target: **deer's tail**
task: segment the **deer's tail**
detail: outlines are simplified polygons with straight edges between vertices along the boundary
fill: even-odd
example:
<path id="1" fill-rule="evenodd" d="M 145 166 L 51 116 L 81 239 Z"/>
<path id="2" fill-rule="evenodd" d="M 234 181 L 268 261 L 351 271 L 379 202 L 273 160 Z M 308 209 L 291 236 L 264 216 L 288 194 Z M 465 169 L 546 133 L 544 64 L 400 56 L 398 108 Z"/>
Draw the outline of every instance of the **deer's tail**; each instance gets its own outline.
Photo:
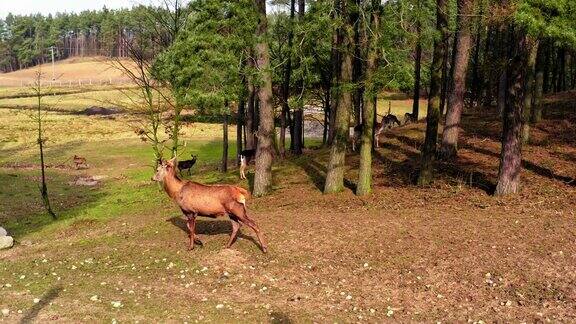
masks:
<path id="1" fill-rule="evenodd" d="M 250 198 L 250 193 L 245 189 L 241 187 L 234 187 L 236 188 L 238 192 L 237 201 L 245 206 L 247 197 L 248 198 Z"/>

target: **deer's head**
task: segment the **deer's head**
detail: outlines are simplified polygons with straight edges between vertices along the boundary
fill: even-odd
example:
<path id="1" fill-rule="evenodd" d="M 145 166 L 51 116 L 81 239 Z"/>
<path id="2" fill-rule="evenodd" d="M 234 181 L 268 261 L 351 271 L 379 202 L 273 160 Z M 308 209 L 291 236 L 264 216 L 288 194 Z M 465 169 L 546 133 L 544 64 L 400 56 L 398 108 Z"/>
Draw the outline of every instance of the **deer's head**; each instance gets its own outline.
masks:
<path id="1" fill-rule="evenodd" d="M 176 158 L 166 161 L 162 161 L 158 166 L 156 170 L 156 172 L 152 178 L 153 181 L 157 181 L 162 182 L 169 173 L 173 173 L 175 169 L 174 170 L 176 163 Z"/>

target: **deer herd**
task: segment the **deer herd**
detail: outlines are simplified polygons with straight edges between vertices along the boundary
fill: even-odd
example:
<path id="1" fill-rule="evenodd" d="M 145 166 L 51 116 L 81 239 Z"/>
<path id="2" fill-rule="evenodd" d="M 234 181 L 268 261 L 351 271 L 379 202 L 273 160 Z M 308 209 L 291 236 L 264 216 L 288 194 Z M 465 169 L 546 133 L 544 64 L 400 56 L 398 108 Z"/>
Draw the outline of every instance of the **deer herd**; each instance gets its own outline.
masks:
<path id="1" fill-rule="evenodd" d="M 207 185 L 187 180 L 182 180 L 176 172 L 177 168 L 181 173 L 186 169 L 190 175 L 190 170 L 197 160 L 196 156 L 192 155 L 192 159 L 178 162 L 176 158 L 166 161 L 160 161 L 152 180 L 160 183 L 167 194 L 178 206 L 187 219 L 186 223 L 189 233 L 188 249 L 192 250 L 195 244 L 203 245 L 195 233 L 197 216 L 214 218 L 227 215 L 231 222 L 232 228 L 230 237 L 226 247 L 230 248 L 236 239 L 241 226 L 245 225 L 255 231 L 261 250 L 266 254 L 267 246 L 260 228 L 248 215 L 246 201 L 250 196 L 248 191 L 238 186 L 230 185 Z M 381 123 L 376 123 L 374 135 L 375 146 L 379 148 L 379 137 L 385 130 L 402 125 L 397 117 L 389 113 L 382 117 Z M 239 152 L 239 158 L 240 164 L 239 171 L 241 179 L 246 179 L 246 170 L 249 164 L 254 161 L 256 150 L 250 149 Z M 359 139 L 362 132 L 362 124 L 351 128 L 351 135 L 352 149 L 356 150 L 356 143 Z M 404 124 L 415 121 L 414 115 L 406 113 L 404 117 Z"/>

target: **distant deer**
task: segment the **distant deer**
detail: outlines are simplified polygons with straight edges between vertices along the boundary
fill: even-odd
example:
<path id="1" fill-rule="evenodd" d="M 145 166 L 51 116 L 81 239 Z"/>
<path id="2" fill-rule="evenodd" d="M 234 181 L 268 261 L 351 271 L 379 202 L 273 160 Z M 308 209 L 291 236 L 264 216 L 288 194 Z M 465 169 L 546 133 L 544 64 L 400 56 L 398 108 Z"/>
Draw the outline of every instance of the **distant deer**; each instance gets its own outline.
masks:
<path id="1" fill-rule="evenodd" d="M 377 147 L 379 147 L 379 137 L 386 129 L 390 129 L 394 127 L 396 125 L 400 126 L 401 124 L 397 117 L 396 116 L 389 113 L 385 116 L 383 116 L 381 123 L 376 123 L 375 139 L 374 139 L 376 148 Z"/>
<path id="2" fill-rule="evenodd" d="M 196 216 L 203 216 L 215 218 L 219 216 L 229 215 L 232 225 L 232 232 L 226 248 L 230 248 L 236 239 L 239 229 L 243 223 L 254 230 L 263 252 L 267 253 L 267 246 L 258 225 L 248 216 L 246 206 L 246 199 L 250 194 L 243 188 L 231 185 L 204 185 L 196 182 L 186 181 L 182 181 L 176 174 L 175 165 L 177 165 L 175 157 L 173 159 L 160 164 L 151 180 L 161 182 L 165 191 L 178 205 L 187 218 L 187 226 L 189 230 L 189 248 L 191 251 L 194 247 L 194 243 L 203 244 L 200 240 L 196 238 L 195 232 Z"/>
<path id="3" fill-rule="evenodd" d="M 240 161 L 240 166 L 239 170 L 240 174 L 240 179 L 246 179 L 245 171 L 247 167 L 254 159 L 256 153 L 256 149 L 251 149 L 247 150 L 243 150 L 239 155 Z"/>
<path id="4" fill-rule="evenodd" d="M 356 146 L 357 144 L 360 140 L 363 130 L 363 124 L 359 124 L 353 127 L 350 127 L 349 131 L 349 135 L 352 143 L 352 151 L 356 151 Z"/>
<path id="5" fill-rule="evenodd" d="M 178 168 L 181 174 L 184 170 L 188 169 L 188 175 L 190 175 L 192 166 L 195 164 L 197 159 L 195 155 L 191 155 L 191 159 L 189 160 L 179 161 L 178 164 Z"/>
<path id="6" fill-rule="evenodd" d="M 75 167 L 77 170 L 81 168 L 87 168 L 88 166 L 85 158 L 80 156 L 74 155 L 73 158 L 73 162 L 75 165 Z"/>
<path id="7" fill-rule="evenodd" d="M 404 116 L 404 125 L 409 124 L 407 123 L 415 122 L 417 121 L 415 115 L 412 113 L 408 113 L 407 111 Z"/>

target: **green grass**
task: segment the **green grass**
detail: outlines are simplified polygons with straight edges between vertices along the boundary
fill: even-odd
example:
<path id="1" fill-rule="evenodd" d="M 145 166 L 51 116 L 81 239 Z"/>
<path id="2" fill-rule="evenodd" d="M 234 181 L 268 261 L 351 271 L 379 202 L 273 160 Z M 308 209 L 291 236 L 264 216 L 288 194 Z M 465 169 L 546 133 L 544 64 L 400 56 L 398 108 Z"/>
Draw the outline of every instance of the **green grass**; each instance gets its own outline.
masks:
<path id="1" fill-rule="evenodd" d="M 21 292 L 7 303 L 0 301 L 0 306 L 8 307 L 13 312 L 23 309 L 25 317 L 34 311 L 33 297 L 50 303 L 53 297 L 57 302 L 43 306 L 44 318 L 50 318 L 50 314 L 66 314 L 67 320 L 96 321 L 122 319 L 190 320 L 190 314 L 200 314 L 205 318 L 220 321 L 238 320 L 233 312 L 217 311 L 215 307 L 219 300 L 187 300 L 184 285 L 195 278 L 205 278 L 197 259 L 175 257 L 174 252 L 182 249 L 166 249 L 161 238 L 174 235 L 173 227 L 166 221 L 166 217 L 178 217 L 179 213 L 168 200 L 158 186 L 150 182 L 152 171 L 150 164 L 151 150 L 147 144 L 136 141 L 103 140 L 97 142 L 67 143 L 47 153 L 48 160 L 57 160 L 55 152 L 65 157 L 77 151 L 88 158 L 89 170 L 48 169 L 48 184 L 54 208 L 59 218 L 53 221 L 42 209 L 37 186 L 37 169 L 0 168 L 0 182 L 8 184 L 0 192 L 0 222 L 15 238 L 18 244 L 32 242 L 35 253 L 29 257 L 21 257 L 9 262 L 9 267 L 0 267 L 0 286 L 8 284 L 12 287 L 8 290 Z M 237 181 L 237 175 L 223 174 L 215 170 L 221 153 L 221 145 L 216 139 L 189 141 L 181 154 L 186 155 L 194 151 L 200 161 L 193 171 L 194 179 L 206 182 Z M 91 188 L 72 186 L 68 184 L 74 177 L 86 173 L 107 176 L 100 185 Z M 24 148 L 22 155 L 17 154 L 9 160 L 34 161 L 30 152 Z M 262 308 L 245 317 L 253 320 L 266 316 Z M 221 248 L 216 245 L 209 245 L 198 253 L 215 253 Z M 123 306 L 117 309 L 110 304 L 119 300 Z M 174 307 L 187 310 L 175 314 L 170 310 Z M 173 263 L 173 270 L 166 271 L 169 263 Z M 89 300 L 96 294 L 100 301 Z M 230 157 L 236 155 L 231 146 Z M 153 282 L 163 283 L 154 288 Z M 235 305 L 233 299 L 226 305 Z M 144 222 L 138 222 L 143 217 L 148 219 Z M 177 301 L 167 304 L 174 297 Z M 74 299 L 76 307 L 70 307 Z M 179 278 L 185 273 L 186 279 Z"/>

